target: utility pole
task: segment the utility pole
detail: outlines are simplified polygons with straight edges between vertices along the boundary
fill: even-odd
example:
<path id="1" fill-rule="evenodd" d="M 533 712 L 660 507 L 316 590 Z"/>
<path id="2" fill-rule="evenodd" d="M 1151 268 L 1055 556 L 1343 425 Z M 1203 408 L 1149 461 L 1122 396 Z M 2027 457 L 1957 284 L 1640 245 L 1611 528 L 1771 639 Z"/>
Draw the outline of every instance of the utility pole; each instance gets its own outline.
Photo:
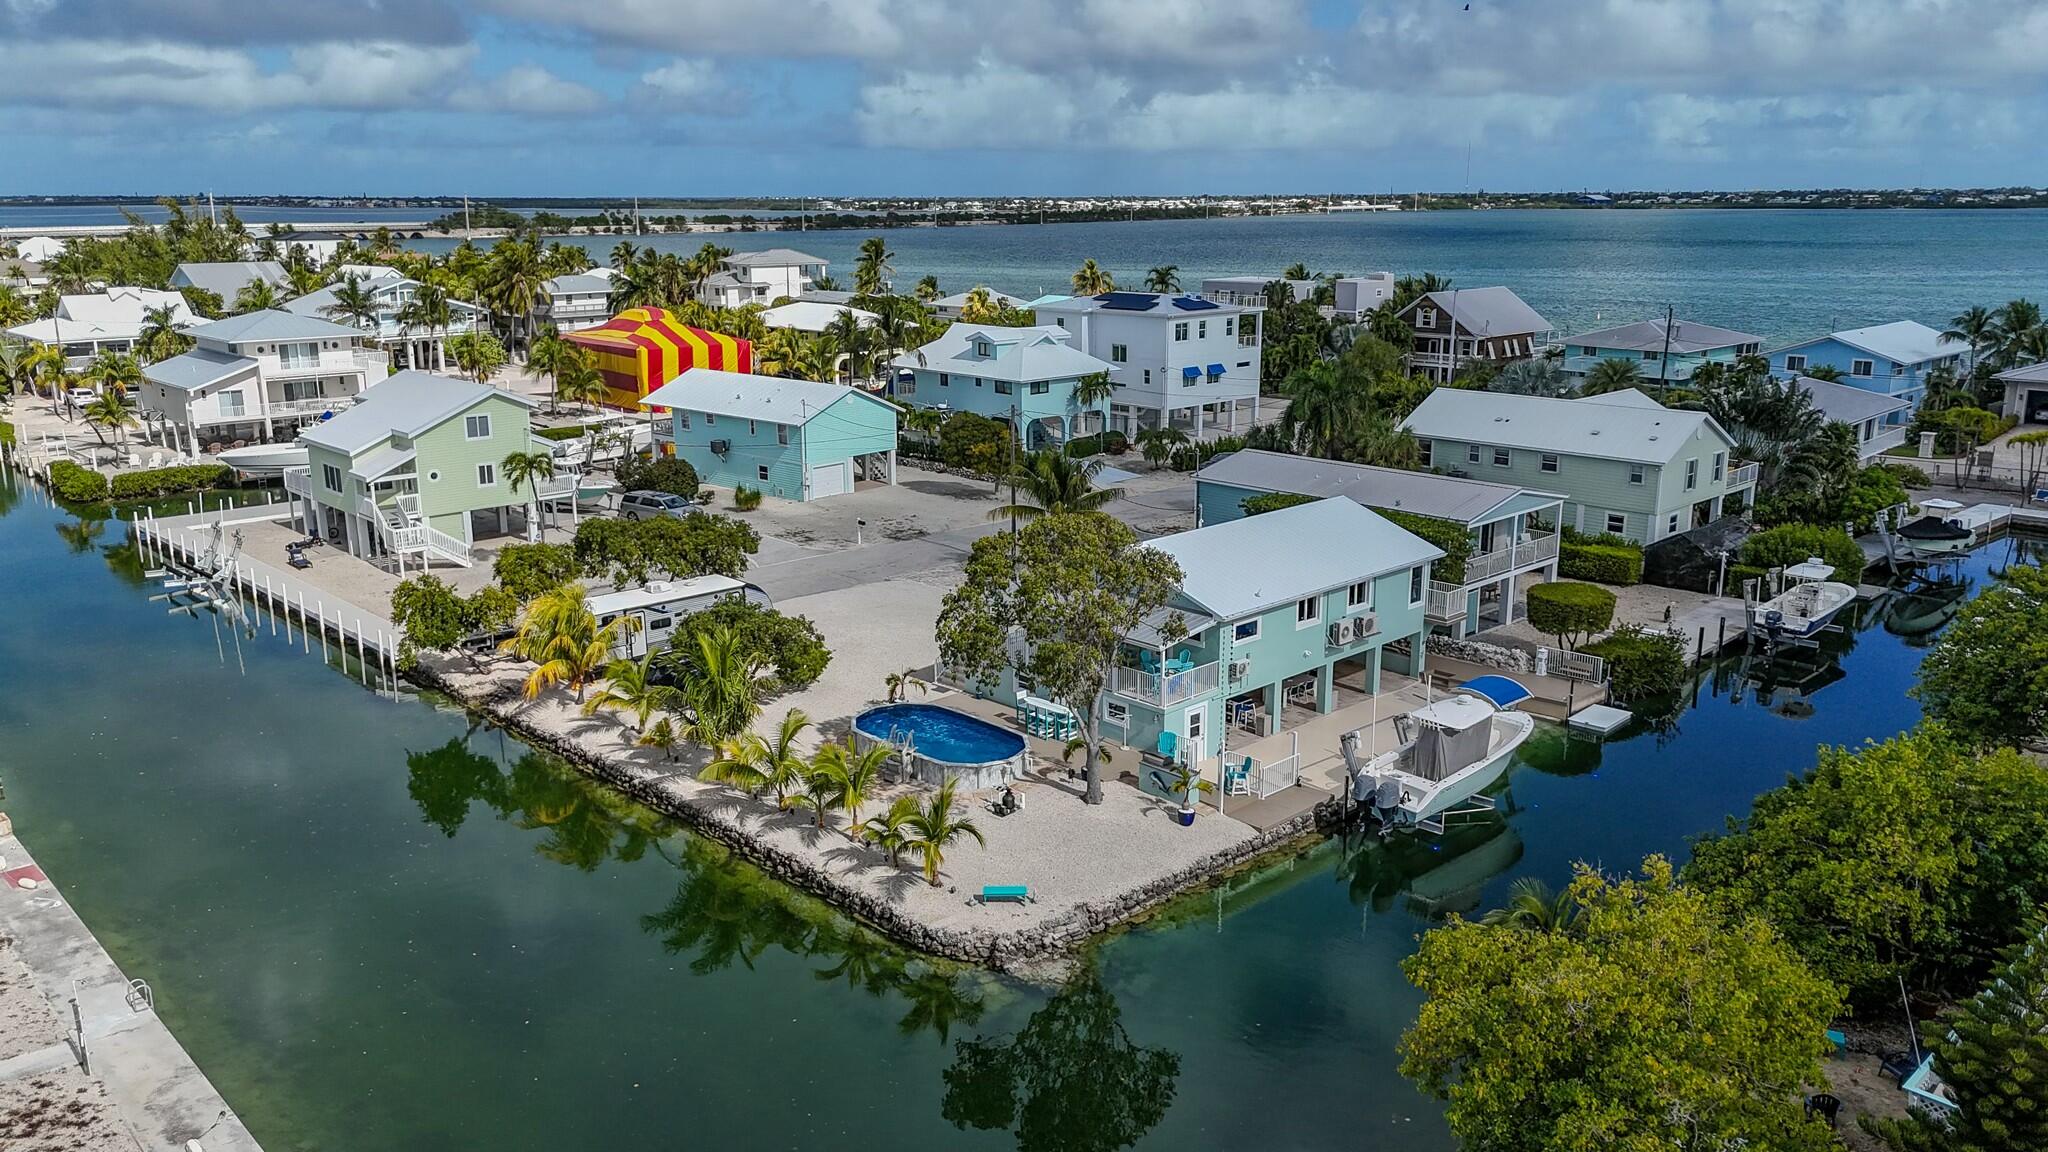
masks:
<path id="1" fill-rule="evenodd" d="M 1659 396 L 1660 401 L 1668 396 L 1668 361 L 1670 350 L 1675 309 L 1667 303 L 1667 316 L 1664 332 L 1663 349 L 1660 357 Z"/>

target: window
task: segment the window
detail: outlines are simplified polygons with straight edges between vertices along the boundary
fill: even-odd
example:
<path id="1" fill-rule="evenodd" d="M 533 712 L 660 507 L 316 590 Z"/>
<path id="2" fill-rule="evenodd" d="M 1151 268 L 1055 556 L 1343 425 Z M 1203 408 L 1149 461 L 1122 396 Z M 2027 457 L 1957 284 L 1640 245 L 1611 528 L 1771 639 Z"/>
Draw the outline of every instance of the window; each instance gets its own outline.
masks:
<path id="1" fill-rule="evenodd" d="M 1152 371 L 1149 369 L 1144 369 L 1142 375 L 1143 383 L 1148 386 L 1152 383 Z"/>
<path id="2" fill-rule="evenodd" d="M 1029 384 L 1030 393 L 1034 395 L 1041 395 L 1048 394 L 1050 385 L 1048 381 L 1034 381 Z"/>
<path id="3" fill-rule="evenodd" d="M 317 379 L 306 380 L 295 379 L 283 381 L 283 398 L 287 401 L 299 401 L 321 398 L 321 382 Z"/>
<path id="4" fill-rule="evenodd" d="M 1892 362 L 1892 375 L 1897 376 L 1905 375 L 1906 367 L 1904 364 L 1897 362 Z"/>
<path id="5" fill-rule="evenodd" d="M 757 421 L 753 419 L 749 419 L 749 435 L 754 436 L 758 435 L 758 430 Z"/>
<path id="6" fill-rule="evenodd" d="M 1473 356 L 1475 352 L 1475 344 L 1472 339 L 1466 338 L 1458 341 L 1458 356 L 1468 358 Z"/>
<path id="7" fill-rule="evenodd" d="M 715 424 L 715 415 L 706 411 L 704 414 L 704 422 L 707 427 Z"/>
<path id="8" fill-rule="evenodd" d="M 1013 393 L 1013 383 L 1006 381 L 999 380 L 995 382 L 995 393 L 1002 395 L 1009 395 Z"/>
<path id="9" fill-rule="evenodd" d="M 1697 487 L 1698 465 L 1698 459 L 1687 460 L 1684 486 L 1686 490 L 1692 490 Z"/>
<path id="10" fill-rule="evenodd" d="M 1590 357 L 1599 355 L 1599 350 L 1595 347 L 1585 345 L 1582 349 L 1582 355 Z"/>
<path id="11" fill-rule="evenodd" d="M 1626 531 L 1626 522 L 1624 514 L 1611 513 L 1606 516 L 1606 532 L 1620 535 Z"/>
<path id="12" fill-rule="evenodd" d="M 690 416 L 689 412 L 679 409 L 674 410 L 676 427 L 681 430 L 687 430 L 691 428 Z"/>
<path id="13" fill-rule="evenodd" d="M 1726 452 L 1718 452 L 1713 456 L 1712 473 L 1712 479 L 1717 482 L 1723 480 L 1725 475 Z"/>
<path id="14" fill-rule="evenodd" d="M 993 355 L 992 346 L 988 341 L 975 341 L 974 351 L 977 356 L 984 357 L 989 357 Z"/>
<path id="15" fill-rule="evenodd" d="M 757 478 L 765 483 L 769 478 L 769 469 L 767 465 L 757 465 Z"/>
<path id="16" fill-rule="evenodd" d="M 317 366 L 319 358 L 318 344 L 313 342 L 278 344 L 277 351 L 282 368 L 289 369 L 309 368 Z"/>
<path id="17" fill-rule="evenodd" d="M 1105 718 L 1113 723 L 1124 724 L 1129 721 L 1128 705 L 1113 701 L 1105 701 Z"/>
<path id="18" fill-rule="evenodd" d="M 984 382 L 983 378 L 977 377 L 972 378 L 974 386 L 978 389 L 982 387 Z"/>
<path id="19" fill-rule="evenodd" d="M 1433 308 L 1426 307 L 1417 310 L 1417 328 L 1435 328 L 1437 323 L 1437 311 Z"/>
<path id="20" fill-rule="evenodd" d="M 1654 350 L 1644 350 L 1641 357 L 1645 361 L 1656 361 L 1659 357 L 1659 352 Z"/>
<path id="21" fill-rule="evenodd" d="M 940 387 L 950 387 L 950 377 L 948 373 L 940 373 L 938 376 L 938 383 Z"/>
<path id="22" fill-rule="evenodd" d="M 1540 457 L 1539 465 L 1540 471 L 1547 473 L 1557 473 L 1560 469 L 1559 457 L 1555 454 L 1549 453 L 1542 453 Z"/>
<path id="23" fill-rule="evenodd" d="M 1410 606 L 1419 604 L 1424 600 L 1425 578 L 1426 569 L 1422 566 L 1414 566 L 1410 572 L 1409 588 Z"/>
<path id="24" fill-rule="evenodd" d="M 1225 318 L 1223 333 L 1226 337 L 1233 335 L 1234 327 L 1234 318 Z"/>
<path id="25" fill-rule="evenodd" d="M 785 424 L 777 423 L 777 444 L 786 446 L 789 442 L 789 426 Z"/>
<path id="26" fill-rule="evenodd" d="M 1128 359 L 1128 349 L 1126 344 L 1111 344 L 1110 360 L 1115 363 L 1126 363 Z"/>
<path id="27" fill-rule="evenodd" d="M 1257 618 L 1236 623 L 1233 630 L 1233 639 L 1237 642 L 1243 642 L 1255 640 L 1260 636 L 1260 622 Z"/>
<path id="28" fill-rule="evenodd" d="M 1629 484 L 1634 485 L 1642 485 L 1645 480 L 1646 468 L 1641 464 L 1632 464 L 1629 469 Z"/>
<path id="29" fill-rule="evenodd" d="M 1304 627 L 1315 624 L 1319 620 L 1320 614 L 1320 598 L 1316 596 L 1310 596 L 1297 601 L 1296 609 L 1297 615 L 1297 627 Z"/>
<path id="30" fill-rule="evenodd" d="M 1189 325 L 1186 321 L 1174 323 L 1173 334 L 1174 341 L 1184 341 L 1188 339 Z"/>
<path id="31" fill-rule="evenodd" d="M 1192 387 L 1201 380 L 1202 376 L 1198 373 L 1190 375 L 1183 371 L 1182 377 L 1183 387 Z"/>
<path id="32" fill-rule="evenodd" d="M 477 414 L 465 417 L 465 439 L 470 440 L 488 439 L 491 435 L 491 417 L 487 414 Z"/>
<path id="33" fill-rule="evenodd" d="M 1432 467 L 1433 446 L 1431 441 L 1426 439 L 1417 439 L 1417 444 L 1420 462 L 1424 468 Z"/>
<path id="34" fill-rule="evenodd" d="M 479 487 L 493 487 L 496 483 L 495 465 L 490 463 L 482 463 L 477 465 L 477 483 Z"/>
<path id="35" fill-rule="evenodd" d="M 1495 447 L 1493 451 L 1493 464 L 1498 467 L 1508 467 L 1511 463 L 1511 450 L 1504 447 Z"/>
<path id="36" fill-rule="evenodd" d="M 1482 455 L 1482 450 L 1480 446 L 1476 444 L 1468 445 L 1467 456 L 1468 463 L 1475 464 L 1480 463 Z"/>
<path id="37" fill-rule="evenodd" d="M 1065 317 L 1056 318 L 1056 323 L 1063 329 L 1067 327 L 1067 323 Z"/>
<path id="38" fill-rule="evenodd" d="M 1372 599 L 1372 584 L 1370 580 L 1353 583 L 1347 590 L 1347 607 L 1351 609 L 1370 608 Z"/>
<path id="39" fill-rule="evenodd" d="M 1197 330 L 1196 332 L 1197 338 L 1206 338 L 1207 332 L 1207 320 L 1197 321 Z"/>
<path id="40" fill-rule="evenodd" d="M 1788 371 L 1795 372 L 1803 372 L 1807 366 L 1807 357 L 1802 354 L 1788 354 L 1785 358 L 1785 366 Z"/>
<path id="41" fill-rule="evenodd" d="M 901 380 L 895 386 L 897 395 L 910 396 L 916 393 L 916 380 L 915 375 Z"/>
<path id="42" fill-rule="evenodd" d="M 324 487 L 331 491 L 339 493 L 343 490 L 342 476 L 339 468 L 332 464 L 322 464 L 322 477 Z"/>
<path id="43" fill-rule="evenodd" d="M 1667 525 L 1667 534 L 1676 534 L 1679 530 L 1679 526 L 1680 518 L 1679 514 L 1674 512 L 1669 515 Z"/>
<path id="44" fill-rule="evenodd" d="M 239 417 L 245 414 L 244 393 L 239 389 L 231 389 L 218 393 L 218 400 L 220 415 L 228 417 Z"/>
<path id="45" fill-rule="evenodd" d="M 1852 360 L 1851 375 L 1859 377 L 1869 377 L 1873 375 L 1873 361 L 1865 359 Z"/>

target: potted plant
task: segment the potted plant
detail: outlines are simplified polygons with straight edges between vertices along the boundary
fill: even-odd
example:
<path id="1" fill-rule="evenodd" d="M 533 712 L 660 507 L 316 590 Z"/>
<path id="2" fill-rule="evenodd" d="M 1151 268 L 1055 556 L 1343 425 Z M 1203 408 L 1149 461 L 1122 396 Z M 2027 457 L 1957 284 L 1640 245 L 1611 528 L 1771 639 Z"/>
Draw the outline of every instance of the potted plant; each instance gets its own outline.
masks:
<path id="1" fill-rule="evenodd" d="M 1180 795 L 1181 805 L 1177 815 L 1178 822 L 1184 826 L 1191 826 L 1195 819 L 1195 798 L 1198 794 L 1213 792 L 1215 785 L 1201 776 L 1199 770 L 1191 764 L 1182 763 L 1172 766 L 1169 788 L 1171 793 Z"/>

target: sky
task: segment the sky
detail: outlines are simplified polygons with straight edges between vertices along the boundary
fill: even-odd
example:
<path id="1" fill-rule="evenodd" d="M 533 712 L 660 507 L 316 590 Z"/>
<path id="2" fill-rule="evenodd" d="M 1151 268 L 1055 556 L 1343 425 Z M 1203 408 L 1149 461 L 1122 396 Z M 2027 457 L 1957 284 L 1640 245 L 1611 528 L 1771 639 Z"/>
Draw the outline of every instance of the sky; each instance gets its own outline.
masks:
<path id="1" fill-rule="evenodd" d="M 0 0 L 0 194 L 631 196 L 1036 195 L 2048 185 L 2048 3 L 2032 0 L 971 0 Z"/>

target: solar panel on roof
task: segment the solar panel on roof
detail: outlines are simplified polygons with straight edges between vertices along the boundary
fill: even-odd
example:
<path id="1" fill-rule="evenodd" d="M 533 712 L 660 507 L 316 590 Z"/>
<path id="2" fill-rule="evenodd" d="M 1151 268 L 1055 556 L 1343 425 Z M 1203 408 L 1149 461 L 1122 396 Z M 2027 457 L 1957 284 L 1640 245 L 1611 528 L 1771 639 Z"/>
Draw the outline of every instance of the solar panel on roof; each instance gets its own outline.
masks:
<path id="1" fill-rule="evenodd" d="M 1094 299 L 1108 309 L 1140 311 L 1148 310 L 1155 306 L 1157 300 L 1155 296 L 1145 293 L 1112 291 L 1098 295 Z"/>
<path id="2" fill-rule="evenodd" d="M 1212 301 L 1196 297 L 1180 296 L 1172 300 L 1173 306 L 1185 311 L 1194 311 L 1215 309 L 1219 306 Z"/>

